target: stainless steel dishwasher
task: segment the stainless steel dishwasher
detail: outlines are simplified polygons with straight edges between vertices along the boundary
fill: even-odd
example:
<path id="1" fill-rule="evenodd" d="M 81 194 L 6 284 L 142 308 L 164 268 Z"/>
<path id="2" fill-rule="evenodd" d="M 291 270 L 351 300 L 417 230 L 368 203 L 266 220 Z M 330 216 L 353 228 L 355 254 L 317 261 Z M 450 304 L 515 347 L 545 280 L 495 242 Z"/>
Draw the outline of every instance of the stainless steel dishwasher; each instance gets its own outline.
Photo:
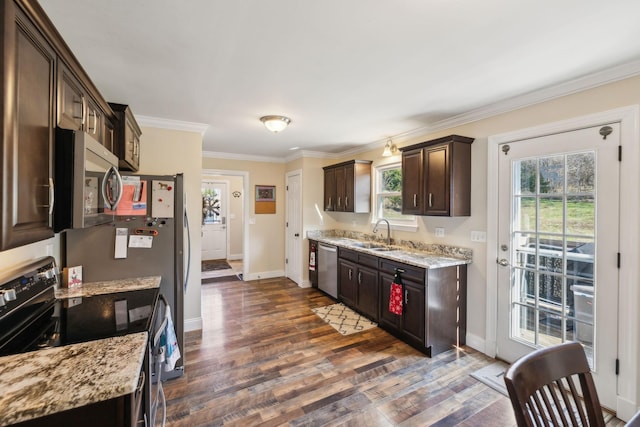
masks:
<path id="1" fill-rule="evenodd" d="M 329 245 L 323 243 L 319 243 L 318 264 L 318 288 L 334 298 L 338 299 L 337 268 L 337 260 L 338 256 L 337 251 L 337 247 Z"/>

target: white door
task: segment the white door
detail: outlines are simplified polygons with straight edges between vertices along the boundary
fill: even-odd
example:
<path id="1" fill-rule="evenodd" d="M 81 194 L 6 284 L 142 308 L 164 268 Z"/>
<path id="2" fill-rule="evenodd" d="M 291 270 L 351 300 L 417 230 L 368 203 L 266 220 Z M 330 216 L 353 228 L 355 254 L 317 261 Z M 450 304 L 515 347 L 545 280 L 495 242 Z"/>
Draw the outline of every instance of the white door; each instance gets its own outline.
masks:
<path id="1" fill-rule="evenodd" d="M 227 183 L 218 181 L 202 181 L 202 260 L 227 259 L 227 227 L 226 223 L 227 213 Z"/>
<path id="2" fill-rule="evenodd" d="M 535 349 L 567 341 L 577 341 L 583 344 L 593 371 L 601 403 L 610 408 L 616 408 L 616 379 L 618 290 L 619 214 L 619 174 L 618 147 L 620 143 L 619 124 L 615 123 L 607 126 L 600 126 L 499 145 L 498 246 L 498 307 L 497 356 L 510 362 Z M 606 139 L 600 134 L 609 132 Z"/>
<path id="3" fill-rule="evenodd" d="M 303 239 L 301 235 L 301 173 L 298 171 L 287 174 L 286 189 L 287 187 L 286 210 L 286 263 L 285 268 L 287 277 L 300 285 L 302 281 L 302 277 L 301 273 L 302 269 L 302 245 Z"/>

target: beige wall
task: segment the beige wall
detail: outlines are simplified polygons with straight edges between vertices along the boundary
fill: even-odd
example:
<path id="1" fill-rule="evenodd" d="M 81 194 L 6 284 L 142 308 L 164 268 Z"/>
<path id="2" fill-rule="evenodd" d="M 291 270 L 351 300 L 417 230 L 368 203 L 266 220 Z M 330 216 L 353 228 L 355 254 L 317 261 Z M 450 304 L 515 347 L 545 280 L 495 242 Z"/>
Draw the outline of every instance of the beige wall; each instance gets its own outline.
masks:
<path id="1" fill-rule="evenodd" d="M 199 133 L 153 128 L 142 128 L 140 174 L 168 174 L 183 173 L 187 204 L 188 217 L 191 228 L 191 260 L 190 277 L 184 306 L 185 320 L 185 330 L 201 329 L 201 315 L 200 290 L 201 284 L 201 236 L 199 230 L 199 225 L 201 221 L 201 181 L 202 137 Z"/>
<path id="2" fill-rule="evenodd" d="M 285 215 L 285 167 L 283 163 L 236 160 L 202 157 L 202 168 L 206 174 L 208 170 L 225 171 L 238 171 L 247 172 L 249 177 L 248 188 L 248 194 L 244 194 L 245 207 L 248 211 L 249 221 L 247 229 L 248 235 L 244 237 L 246 243 L 244 265 L 245 279 L 250 280 L 262 278 L 284 276 L 285 250 L 284 237 Z M 276 185 L 276 214 L 255 214 L 255 185 Z"/>
<path id="3" fill-rule="evenodd" d="M 589 114 L 640 103 L 640 76 L 553 100 L 465 125 L 443 130 L 436 133 L 417 135 L 403 141 L 395 141 L 400 147 L 451 134 L 457 134 L 476 138 L 472 146 L 472 216 L 463 218 L 419 217 L 419 229 L 416 233 L 396 231 L 392 231 L 392 238 L 416 240 L 432 243 L 445 242 L 452 245 L 470 248 L 474 250 L 473 263 L 469 266 L 468 279 L 468 300 L 475 303 L 468 305 L 468 342 L 481 342 L 485 340 L 486 318 L 486 243 L 470 242 L 470 231 L 486 231 L 487 223 L 487 142 L 489 136 Z M 330 212 L 322 212 L 325 216 L 336 228 L 368 232 L 372 230 L 371 215 Z M 353 156 L 318 163 L 330 164 L 355 158 L 372 160 L 374 167 L 388 160 L 381 157 L 383 147 L 381 143 L 380 148 Z M 311 184 L 303 188 L 305 200 L 322 200 L 322 186 Z M 433 231 L 435 227 L 445 228 L 445 238 L 436 238 Z M 303 173 L 309 175 L 319 174 L 318 167 L 309 165 L 312 170 L 303 169 Z M 314 228 L 305 222 L 305 230 Z M 640 164 L 640 159 L 630 159 L 636 162 Z"/>

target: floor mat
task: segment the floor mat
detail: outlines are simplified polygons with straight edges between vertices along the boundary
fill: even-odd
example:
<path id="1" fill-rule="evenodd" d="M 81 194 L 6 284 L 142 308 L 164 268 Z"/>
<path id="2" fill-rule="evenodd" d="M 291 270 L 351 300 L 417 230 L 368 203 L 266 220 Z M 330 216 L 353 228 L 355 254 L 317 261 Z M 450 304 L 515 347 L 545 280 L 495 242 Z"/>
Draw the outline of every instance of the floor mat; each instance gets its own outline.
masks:
<path id="1" fill-rule="evenodd" d="M 507 364 L 500 362 L 496 362 L 484 367 L 470 374 L 474 378 L 490 387 L 508 397 L 508 393 L 503 378 L 505 373 L 509 366 Z"/>
<path id="2" fill-rule="evenodd" d="M 226 260 L 205 260 L 207 261 L 202 261 L 202 266 L 201 271 L 214 271 L 218 270 L 231 269 L 231 267 L 227 262 Z"/>
<path id="3" fill-rule="evenodd" d="M 343 335 L 348 335 L 370 329 L 377 326 L 377 324 L 373 322 L 353 311 L 341 303 L 338 303 L 323 307 L 313 308 L 312 311 L 327 323 Z"/>
<path id="4" fill-rule="evenodd" d="M 241 281 L 241 279 L 236 275 L 229 275 L 231 276 L 226 276 L 209 278 L 205 278 L 201 279 L 201 283 L 203 284 L 207 284 L 225 282 L 230 282 Z"/>

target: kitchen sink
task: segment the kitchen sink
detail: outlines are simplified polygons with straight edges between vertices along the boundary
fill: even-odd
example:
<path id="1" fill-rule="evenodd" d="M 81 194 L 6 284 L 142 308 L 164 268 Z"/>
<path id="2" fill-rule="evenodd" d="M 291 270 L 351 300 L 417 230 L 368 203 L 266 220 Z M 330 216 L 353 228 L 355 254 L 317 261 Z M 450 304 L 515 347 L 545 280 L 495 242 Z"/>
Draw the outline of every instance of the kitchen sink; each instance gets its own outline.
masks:
<path id="1" fill-rule="evenodd" d="M 394 249 L 389 247 L 374 243 L 368 242 L 353 241 L 349 242 L 350 247 L 351 246 L 360 248 L 367 249 L 374 251 L 383 252 L 396 250 Z"/>

